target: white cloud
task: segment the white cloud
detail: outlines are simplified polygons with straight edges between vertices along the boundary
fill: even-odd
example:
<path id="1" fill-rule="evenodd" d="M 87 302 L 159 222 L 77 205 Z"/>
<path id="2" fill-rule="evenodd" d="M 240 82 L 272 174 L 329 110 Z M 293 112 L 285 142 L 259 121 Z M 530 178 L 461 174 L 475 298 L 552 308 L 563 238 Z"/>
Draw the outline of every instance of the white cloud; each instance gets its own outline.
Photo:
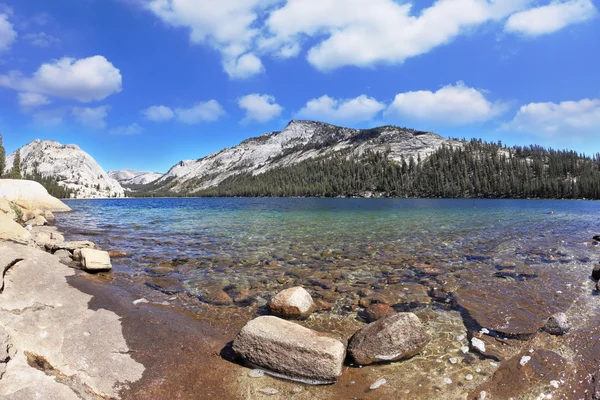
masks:
<path id="1" fill-rule="evenodd" d="M 111 107 L 107 106 L 99 106 L 97 107 L 74 107 L 72 110 L 72 114 L 78 122 L 84 126 L 94 129 L 105 129 L 107 124 L 105 120 Z"/>
<path id="2" fill-rule="evenodd" d="M 246 53 L 238 58 L 225 61 L 224 60 L 223 67 L 230 77 L 234 79 L 244 79 L 261 73 L 265 70 L 261 60 L 253 53 Z"/>
<path id="3" fill-rule="evenodd" d="M 257 93 L 244 96 L 238 99 L 238 106 L 246 111 L 243 122 L 257 121 L 258 122 L 266 122 L 280 115 L 283 109 L 283 107 L 276 103 L 274 97 L 266 94 L 262 95 Z"/>
<path id="4" fill-rule="evenodd" d="M 24 92 L 37 93 L 54 97 L 78 100 L 82 102 L 87 102 L 104 99 L 110 95 L 121 91 L 122 79 L 119 69 L 115 68 L 104 56 L 95 56 L 76 60 L 77 59 L 67 57 L 44 64 L 30 77 L 26 77 L 18 71 L 12 71 L 5 75 L 0 75 L 0 85 Z"/>
<path id="5" fill-rule="evenodd" d="M 35 124 L 46 126 L 56 126 L 62 124 L 64 120 L 67 109 L 63 107 L 63 108 L 48 109 L 42 110 L 36 112 L 31 116 Z"/>
<path id="6" fill-rule="evenodd" d="M 505 31 L 510 32 L 523 34 L 529 36 L 538 36 L 555 32 L 569 25 L 586 21 L 596 16 L 598 12 L 590 0 L 570 0 L 566 1 L 553 1 L 547 5 L 527 10 L 511 15 L 507 21 L 505 27 Z"/>
<path id="7" fill-rule="evenodd" d="M 160 105 L 158 106 L 152 106 L 142 112 L 146 119 L 156 122 L 162 122 L 170 120 L 176 116 L 172 109 L 166 106 Z"/>
<path id="8" fill-rule="evenodd" d="M 123 126 L 111 129 L 109 133 L 115 135 L 124 135 L 128 136 L 141 134 L 144 130 L 143 129 L 139 124 L 135 123 L 134 123 L 127 126 Z"/>
<path id="9" fill-rule="evenodd" d="M 0 52 L 8 50 L 13 42 L 17 39 L 17 34 L 12 24 L 8 20 L 8 14 L 0 14 Z"/>
<path id="10" fill-rule="evenodd" d="M 337 100 L 326 95 L 322 97 L 310 100 L 306 104 L 297 114 L 298 118 L 312 119 L 336 123 L 344 123 L 351 124 L 371 120 L 380 112 L 385 108 L 384 104 L 372 98 L 362 95 L 352 99 Z"/>
<path id="11" fill-rule="evenodd" d="M 145 4 L 147 8 L 169 26 L 189 28 L 191 42 L 197 44 L 207 44 L 218 50 L 222 55 L 224 70 L 232 77 L 236 78 L 247 77 L 262 72 L 262 64 L 255 54 L 247 54 L 251 49 L 253 40 L 260 32 L 255 23 L 260 13 L 279 0 L 230 0 L 210 1 L 184 0 L 146 0 Z"/>
<path id="12" fill-rule="evenodd" d="M 308 61 L 319 70 L 329 70 L 348 65 L 369 66 L 379 63 L 401 63 L 407 58 L 426 53 L 436 47 L 447 43 L 468 30 L 493 20 L 499 20 L 524 7 L 531 0 L 439 0 L 418 14 L 412 11 L 412 3 L 389 0 L 323 0 L 317 1 L 289 0 L 285 5 L 271 14 L 266 23 L 271 36 L 263 44 L 272 51 L 278 48 L 293 48 L 303 42 L 305 37 L 310 37 L 319 41 L 308 52 Z"/>
<path id="13" fill-rule="evenodd" d="M 482 91 L 465 86 L 463 82 L 459 82 L 455 85 L 447 85 L 435 92 L 427 91 L 418 91 L 399 93 L 387 110 L 386 115 L 393 118 L 399 118 L 411 120 L 439 123 L 450 125 L 464 125 L 486 121 L 500 114 L 506 110 L 506 105 L 501 103 L 493 103 L 486 99 Z"/>
<path id="14" fill-rule="evenodd" d="M 526 133 L 541 137 L 554 137 L 565 141 L 591 134 L 597 135 L 600 131 L 600 99 L 584 99 L 579 101 L 565 101 L 557 104 L 552 102 L 530 103 L 521 107 L 513 120 L 503 126 L 503 130 Z"/>
<path id="15" fill-rule="evenodd" d="M 39 32 L 37 33 L 30 33 L 23 35 L 23 39 L 29 43 L 34 46 L 47 48 L 59 43 L 61 41 L 55 37 L 44 32 Z"/>
<path id="16" fill-rule="evenodd" d="M 51 102 L 47 97 L 38 93 L 25 92 L 23 93 L 19 93 L 18 96 L 19 104 L 22 108 L 29 109 L 37 107 L 44 105 L 50 104 Z"/>
<path id="17" fill-rule="evenodd" d="M 179 122 L 190 124 L 195 124 L 206 121 L 215 121 L 225 114 L 225 112 L 220 104 L 215 100 L 210 100 L 205 102 L 200 102 L 189 108 L 179 108 L 175 109 L 175 113 Z"/>

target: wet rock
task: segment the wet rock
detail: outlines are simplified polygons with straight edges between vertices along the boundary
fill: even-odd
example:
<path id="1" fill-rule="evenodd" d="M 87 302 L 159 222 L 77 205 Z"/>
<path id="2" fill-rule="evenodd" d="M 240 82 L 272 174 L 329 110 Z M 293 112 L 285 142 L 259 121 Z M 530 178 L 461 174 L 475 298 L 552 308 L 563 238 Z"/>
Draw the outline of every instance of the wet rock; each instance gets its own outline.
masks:
<path id="1" fill-rule="evenodd" d="M 597 264 L 593 269 L 591 275 L 593 279 L 599 280 L 600 278 L 600 264 Z"/>
<path id="2" fill-rule="evenodd" d="M 229 295 L 229 294 L 222 290 L 218 290 L 208 294 L 208 295 L 203 298 L 204 301 L 210 304 L 220 306 L 225 306 L 233 304 L 233 299 Z"/>
<path id="3" fill-rule="evenodd" d="M 108 252 L 104 251 L 86 248 L 82 248 L 81 251 L 81 260 L 82 266 L 84 270 L 92 272 L 107 271 L 112 269 L 111 261 Z"/>
<path id="4" fill-rule="evenodd" d="M 429 336 L 418 317 L 412 313 L 398 313 L 371 323 L 354 334 L 350 341 L 348 352 L 357 364 L 365 365 L 385 361 L 396 361 L 412 357 L 421 351 L 430 340 Z"/>
<path id="5" fill-rule="evenodd" d="M 515 398 L 529 398 L 527 395 L 535 394 L 534 399 L 539 393 L 539 387 L 548 385 L 551 380 L 559 380 L 564 369 L 565 359 L 551 351 L 539 348 L 535 348 L 532 352 L 526 351 L 520 353 L 503 363 L 494 374 L 491 380 L 483 384 L 476 389 L 469 395 L 468 399 L 480 399 L 480 392 L 487 392 L 487 398 L 495 399 L 498 398 L 502 399 Z M 525 362 L 521 362 L 525 357 L 531 357 Z"/>
<path id="6" fill-rule="evenodd" d="M 303 288 L 298 286 L 298 287 L 289 288 L 282 291 L 272 298 L 269 304 L 269 307 L 272 313 L 278 316 L 286 318 L 306 318 L 311 314 L 314 308 L 314 303 L 310 294 Z"/>
<path id="7" fill-rule="evenodd" d="M 291 322 L 272 316 L 263 316 L 248 322 L 233 341 L 233 349 L 240 357 L 264 369 L 268 372 L 279 376 L 311 383 L 333 383 L 341 376 L 343 363 L 345 356 L 345 345 L 338 340 L 328 337 L 320 333 Z"/>
<path id="8" fill-rule="evenodd" d="M 593 238 L 593 240 L 598 241 L 600 241 L 600 235 L 595 235 Z"/>
<path id="9" fill-rule="evenodd" d="M 386 304 L 379 303 L 377 304 L 372 304 L 365 310 L 364 315 L 367 322 L 374 322 L 390 315 L 394 313 L 394 309 L 390 306 Z"/>
<path id="10" fill-rule="evenodd" d="M 115 250 L 111 250 L 110 252 L 109 250 L 109 256 L 112 258 L 119 258 L 130 257 L 131 255 L 130 253 L 122 251 Z"/>
<path id="11" fill-rule="evenodd" d="M 549 333 L 555 335 L 562 335 L 568 332 L 571 326 L 569 319 L 565 313 L 556 313 L 549 318 L 544 326 L 544 330 Z"/>

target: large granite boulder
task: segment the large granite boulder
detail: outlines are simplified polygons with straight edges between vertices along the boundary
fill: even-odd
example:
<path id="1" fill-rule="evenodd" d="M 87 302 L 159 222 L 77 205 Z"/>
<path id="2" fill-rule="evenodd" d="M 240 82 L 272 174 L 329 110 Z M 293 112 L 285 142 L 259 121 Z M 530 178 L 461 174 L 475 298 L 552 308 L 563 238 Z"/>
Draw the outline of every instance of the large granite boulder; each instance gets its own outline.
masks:
<path id="1" fill-rule="evenodd" d="M 24 180 L 0 179 L 0 197 L 13 202 L 24 209 L 32 211 L 38 209 L 46 211 L 59 212 L 72 211 L 68 206 L 58 199 L 50 195 L 44 187 L 37 182 Z"/>
<path id="2" fill-rule="evenodd" d="M 412 357 L 421 351 L 430 340 L 429 336 L 418 317 L 412 313 L 397 313 L 372 323 L 363 328 L 353 335 L 349 343 L 348 352 L 357 364 L 364 365 L 380 362 L 396 361 Z"/>
<path id="3" fill-rule="evenodd" d="M 12 204 L 7 200 L 3 198 L 0 198 L 0 214 L 4 214 L 9 216 L 10 217 L 14 220 L 18 220 L 18 216 L 16 211 L 15 208 L 16 205 Z"/>
<path id="4" fill-rule="evenodd" d="M 283 290 L 272 298 L 269 304 L 269 308 L 273 314 L 285 318 L 306 318 L 311 314 L 314 308 L 314 303 L 310 294 L 303 288 L 299 286 Z"/>
<path id="5" fill-rule="evenodd" d="M 13 218 L 7 214 L 0 213 L 0 240 L 4 240 L 11 241 L 24 244 L 28 244 L 32 239 L 31 233 L 29 231 L 13 220 Z"/>
<path id="6" fill-rule="evenodd" d="M 247 323 L 234 340 L 233 350 L 245 360 L 262 368 L 273 375 L 314 384 L 324 384 L 336 382 L 341 375 L 346 352 L 345 345 L 340 341 L 294 323 L 272 316 L 261 316 Z"/>
<path id="7" fill-rule="evenodd" d="M 81 263 L 84 270 L 94 272 L 107 271 L 112 269 L 111 261 L 108 252 L 99 250 L 86 248 L 81 248 Z"/>

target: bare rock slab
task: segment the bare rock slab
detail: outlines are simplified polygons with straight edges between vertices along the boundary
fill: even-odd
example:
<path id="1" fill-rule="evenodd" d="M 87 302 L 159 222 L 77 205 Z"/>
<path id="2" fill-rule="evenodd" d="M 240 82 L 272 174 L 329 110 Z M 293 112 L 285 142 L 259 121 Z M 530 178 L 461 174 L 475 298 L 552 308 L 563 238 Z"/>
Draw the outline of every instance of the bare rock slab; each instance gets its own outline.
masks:
<path id="1" fill-rule="evenodd" d="M 396 361 L 412 357 L 420 352 L 431 339 L 418 317 L 412 313 L 398 313 L 372 323 L 361 329 L 352 337 L 347 351 L 357 364 L 364 365 L 380 362 Z"/>
<path id="2" fill-rule="evenodd" d="M 107 271 L 112 269 L 112 266 L 109 254 L 105 251 L 98 250 L 86 248 L 81 248 L 81 262 L 84 270 L 96 272 L 101 271 Z"/>
<path id="3" fill-rule="evenodd" d="M 310 294 L 303 288 L 298 286 L 298 287 L 289 288 L 282 291 L 272 298 L 269 304 L 269 308 L 273 314 L 285 318 L 290 318 L 295 319 L 308 317 L 314 309 L 314 303 Z"/>
<path id="4" fill-rule="evenodd" d="M 262 316 L 247 323 L 234 340 L 233 349 L 236 353 L 247 361 L 265 369 L 273 375 L 314 384 L 326 384 L 336 382 L 342 374 L 342 368 L 346 353 L 345 345 L 340 341 L 294 323 L 272 316 Z"/>

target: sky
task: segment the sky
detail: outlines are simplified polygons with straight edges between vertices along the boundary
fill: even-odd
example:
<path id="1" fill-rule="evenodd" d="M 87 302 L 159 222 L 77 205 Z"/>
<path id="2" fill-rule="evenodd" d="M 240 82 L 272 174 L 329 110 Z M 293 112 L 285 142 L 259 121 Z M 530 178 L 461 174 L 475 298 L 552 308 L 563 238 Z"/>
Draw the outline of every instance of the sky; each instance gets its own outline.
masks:
<path id="1" fill-rule="evenodd" d="M 594 154 L 600 150 L 600 0 L 95 0 L 0 0 L 0 128 L 8 154 L 36 138 L 76 144 L 95 158 L 105 170 L 128 168 L 164 172 L 181 160 L 200 158 L 254 136 L 283 129 L 291 119 L 311 119 L 354 128 L 394 125 L 435 132 L 445 137 L 476 138 L 512 145 L 536 144 Z"/>

